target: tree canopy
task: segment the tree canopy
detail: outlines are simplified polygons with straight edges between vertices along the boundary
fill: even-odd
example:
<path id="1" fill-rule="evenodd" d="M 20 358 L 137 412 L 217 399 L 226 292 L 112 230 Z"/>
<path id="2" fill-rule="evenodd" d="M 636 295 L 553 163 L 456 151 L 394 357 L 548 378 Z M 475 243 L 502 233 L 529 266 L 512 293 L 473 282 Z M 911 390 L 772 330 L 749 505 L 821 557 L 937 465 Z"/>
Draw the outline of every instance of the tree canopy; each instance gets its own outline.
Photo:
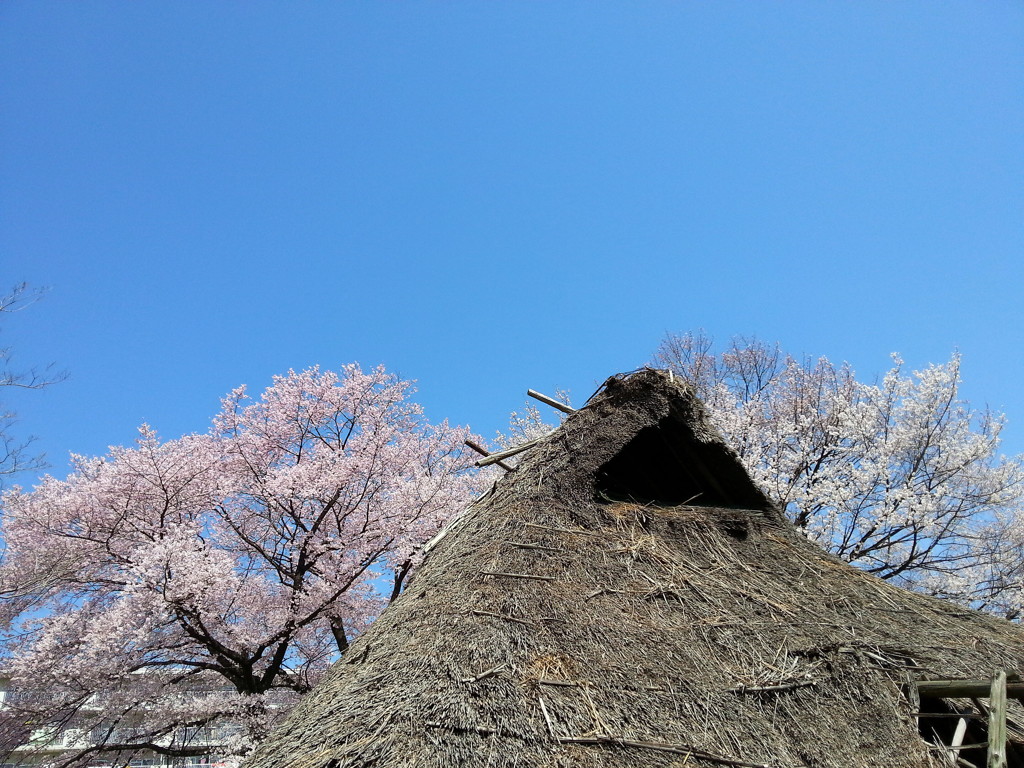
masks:
<path id="1" fill-rule="evenodd" d="M 143 748 L 180 756 L 197 753 L 188 735 L 209 724 L 234 723 L 232 748 L 240 754 L 262 738 L 271 722 L 312 685 L 400 587 L 422 544 L 468 501 L 480 483 L 462 449 L 467 429 L 427 423 L 419 406 L 409 401 L 410 385 L 379 368 L 365 373 L 353 364 L 338 374 L 315 369 L 280 376 L 256 399 L 240 387 L 227 396 L 210 432 L 165 441 L 144 424 L 134 447 L 113 449 L 102 458 L 75 457 L 75 473 L 63 480 L 47 477 L 32 492 L 14 488 L 4 496 L 3 536 L 6 546 L 0 572 L 0 603 L 6 628 L 2 649 L 14 692 L 1 713 L 8 747 L 74 728 L 91 736 L 61 758 L 61 765 L 84 765 L 99 752 L 126 757 Z"/>
<path id="2" fill-rule="evenodd" d="M 826 549 L 869 572 L 911 588 L 950 598 L 1015 619 L 1024 607 L 1021 504 L 1024 499 L 1024 469 L 1020 460 L 999 455 L 1003 415 L 974 408 L 960 396 L 960 358 L 956 354 L 947 362 L 908 373 L 897 355 L 889 371 L 875 383 L 860 382 L 848 364 L 835 364 L 825 358 L 800 360 L 756 339 L 737 338 L 718 353 L 711 338 L 701 332 L 666 336 L 653 362 L 691 381 L 756 482 L 782 506 L 797 526 Z"/>

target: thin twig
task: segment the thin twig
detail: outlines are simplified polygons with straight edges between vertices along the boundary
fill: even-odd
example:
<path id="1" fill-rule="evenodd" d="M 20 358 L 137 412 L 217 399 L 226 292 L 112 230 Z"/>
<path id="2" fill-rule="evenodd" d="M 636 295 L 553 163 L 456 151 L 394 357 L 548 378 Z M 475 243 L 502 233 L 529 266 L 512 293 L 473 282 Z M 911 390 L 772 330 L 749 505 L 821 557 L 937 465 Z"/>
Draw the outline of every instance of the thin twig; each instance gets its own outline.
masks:
<path id="1" fill-rule="evenodd" d="M 678 745 L 655 742 L 643 742 L 608 736 L 595 736 L 593 737 L 563 737 L 558 740 L 562 743 L 589 745 L 617 745 L 649 749 L 694 757 L 709 762 L 741 768 L 772 768 L 764 763 L 754 763 L 706 752 L 687 745 Z"/>
<path id="2" fill-rule="evenodd" d="M 534 626 L 531 622 L 507 615 L 495 612 L 476 610 L 471 611 L 474 615 L 483 616 L 488 616 L 502 619 L 524 625 L 525 626 Z"/>
<path id="3" fill-rule="evenodd" d="M 496 675 L 505 670 L 506 666 L 505 664 L 501 664 L 485 671 L 471 678 L 466 678 L 461 681 L 465 683 L 476 683 L 492 676 Z"/>
<path id="4" fill-rule="evenodd" d="M 483 727 L 469 726 L 459 726 L 443 724 L 444 723 L 430 721 L 425 723 L 426 727 L 437 728 L 441 728 L 457 732 L 462 731 L 471 731 L 483 735 L 501 735 L 498 730 Z"/>
<path id="5" fill-rule="evenodd" d="M 553 552 L 564 552 L 564 549 L 525 542 L 507 541 L 505 543 L 511 546 L 523 549 L 537 550 L 541 550 Z"/>
<path id="6" fill-rule="evenodd" d="M 552 738 L 558 742 L 558 738 L 556 734 L 550 717 L 542 697 L 538 696 L 538 699 L 542 713 L 547 724 L 548 730 Z"/>
<path id="7" fill-rule="evenodd" d="M 541 529 L 571 534 L 588 536 L 597 535 L 594 533 L 589 531 L 568 529 L 527 522 L 523 522 L 524 526 L 528 527 Z"/>
<path id="8" fill-rule="evenodd" d="M 804 680 L 765 686 L 750 686 L 740 685 L 733 688 L 727 689 L 727 692 L 741 694 L 753 693 L 774 692 L 782 691 L 817 685 L 817 681 L 813 680 Z"/>
<path id="9" fill-rule="evenodd" d="M 608 588 L 600 588 L 584 596 L 584 600 L 589 600 L 602 594 L 630 594 L 627 591 Z M 634 592 L 634 594 L 644 594 L 639 592 Z"/>
<path id="10" fill-rule="evenodd" d="M 484 576 L 518 578 L 535 580 L 554 581 L 557 579 L 552 576 L 546 576 L 534 574 L 530 574 L 503 572 L 480 571 L 480 575 Z"/>

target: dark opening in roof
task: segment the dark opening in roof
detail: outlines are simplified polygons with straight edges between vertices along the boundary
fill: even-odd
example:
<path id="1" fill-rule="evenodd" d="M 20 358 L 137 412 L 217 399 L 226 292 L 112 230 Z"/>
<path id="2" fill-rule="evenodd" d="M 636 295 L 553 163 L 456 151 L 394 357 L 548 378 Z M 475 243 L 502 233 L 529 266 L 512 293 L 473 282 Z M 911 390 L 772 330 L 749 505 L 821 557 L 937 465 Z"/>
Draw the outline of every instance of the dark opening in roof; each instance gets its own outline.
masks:
<path id="1" fill-rule="evenodd" d="M 946 699 L 921 699 L 920 714 L 917 718 L 919 733 L 923 739 L 941 750 L 945 748 L 952 764 L 979 767 L 987 764 L 989 734 L 987 718 L 988 714 L 979 700 L 973 700 L 974 706 Z M 1006 763 L 1007 768 L 1024 768 L 1024 759 L 1019 744 L 1010 739 L 1007 744 Z M 1012 723 L 1008 723 L 1012 732 L 1016 728 Z"/>
<path id="2" fill-rule="evenodd" d="M 753 484 L 735 457 L 720 444 L 697 442 L 687 424 L 669 415 L 656 425 L 644 428 L 596 473 L 596 490 L 599 497 L 617 501 L 631 501 L 675 506 L 685 504 L 706 506 L 760 509 L 766 505 L 766 499 Z"/>

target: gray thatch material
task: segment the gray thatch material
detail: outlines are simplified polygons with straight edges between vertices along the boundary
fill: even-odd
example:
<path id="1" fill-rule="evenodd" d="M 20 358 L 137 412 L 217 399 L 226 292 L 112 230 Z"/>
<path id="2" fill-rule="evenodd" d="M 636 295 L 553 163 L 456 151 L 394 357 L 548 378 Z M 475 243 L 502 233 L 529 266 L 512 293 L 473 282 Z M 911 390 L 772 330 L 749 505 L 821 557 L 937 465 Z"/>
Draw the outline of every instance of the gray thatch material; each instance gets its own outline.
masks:
<path id="1" fill-rule="evenodd" d="M 898 589 L 830 557 L 800 535 L 753 485 L 732 452 L 721 443 L 689 389 L 659 372 L 648 370 L 614 379 L 476 503 L 430 553 L 412 583 L 246 765 L 251 768 L 598 766 L 768 765 L 830 768 L 950 765 L 948 758 L 919 737 L 912 679 L 989 676 L 999 667 L 1013 673 L 1024 669 L 1024 631 L 1016 625 Z M 949 729 L 955 719 L 930 722 Z"/>

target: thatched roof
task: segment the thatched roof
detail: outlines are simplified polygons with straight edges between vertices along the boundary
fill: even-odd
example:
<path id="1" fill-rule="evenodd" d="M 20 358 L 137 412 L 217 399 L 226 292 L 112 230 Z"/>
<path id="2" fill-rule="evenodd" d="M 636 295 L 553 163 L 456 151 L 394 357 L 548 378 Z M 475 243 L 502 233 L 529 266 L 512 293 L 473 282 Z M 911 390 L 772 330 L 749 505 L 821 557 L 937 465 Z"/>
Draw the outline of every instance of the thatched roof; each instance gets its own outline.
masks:
<path id="1" fill-rule="evenodd" d="M 690 389 L 660 372 L 647 370 L 614 379 L 470 508 L 430 552 L 412 583 L 250 760 L 247 768 L 427 767 L 768 765 L 831 768 L 949 765 L 948 758 L 921 738 L 914 712 L 920 708 L 911 681 L 924 678 L 990 677 L 996 669 L 1024 670 L 1024 630 L 1018 626 L 892 586 L 839 561 L 802 537 L 752 483 L 734 454 L 720 441 Z M 940 730 L 956 720 L 933 720 Z"/>

